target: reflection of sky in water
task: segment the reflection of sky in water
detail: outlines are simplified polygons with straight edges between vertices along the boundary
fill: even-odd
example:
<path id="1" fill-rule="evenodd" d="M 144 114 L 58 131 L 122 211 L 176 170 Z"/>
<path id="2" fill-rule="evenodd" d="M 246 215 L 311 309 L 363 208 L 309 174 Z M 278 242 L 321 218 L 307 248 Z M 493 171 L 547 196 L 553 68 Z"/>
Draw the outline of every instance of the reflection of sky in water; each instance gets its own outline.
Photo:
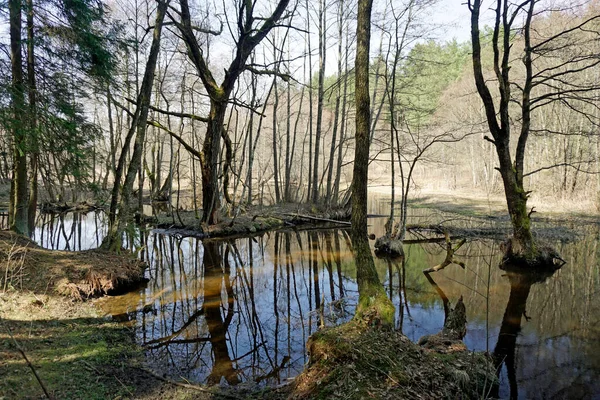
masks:
<path id="1" fill-rule="evenodd" d="M 32 237 L 34 241 L 43 247 L 61 250 L 85 250 L 95 248 L 99 246 L 107 231 L 106 227 L 105 216 L 104 212 L 91 212 L 87 213 L 78 213 L 56 214 L 42 213 L 37 216 L 36 227 Z"/>
<path id="2" fill-rule="evenodd" d="M 306 232 L 271 233 L 255 239 L 239 239 L 228 242 L 202 242 L 192 238 L 182 239 L 151 233 L 142 252 L 150 267 L 146 273 L 151 280 L 141 292 L 103 300 L 101 304 L 107 312 L 132 321 L 139 343 L 152 343 L 145 348 L 149 367 L 169 376 L 203 382 L 213 374 L 231 378 L 232 373 L 243 381 L 264 378 L 273 384 L 299 374 L 306 362 L 305 341 L 320 326 L 320 316 L 315 304 L 324 300 L 325 325 L 344 322 L 351 318 L 357 298 L 356 273 L 352 255 L 342 232 L 310 231 Z M 545 282 L 532 286 L 527 306 L 528 321 L 523 317 L 515 357 L 520 398 L 598 398 L 600 394 L 600 361 L 597 356 L 600 349 L 600 306 L 594 296 L 600 288 L 597 244 L 591 231 L 582 242 L 556 246 L 569 264 Z M 485 351 L 487 338 L 490 352 L 494 350 L 510 292 L 510 284 L 498 266 L 498 245 L 486 240 L 466 244 L 458 256 L 468 264 L 466 270 L 453 266 L 432 275 L 453 303 L 463 294 L 467 308 L 469 324 L 465 342 L 470 350 Z M 420 271 L 443 260 L 443 250 L 438 244 L 414 244 L 406 247 L 408 257 L 405 276 L 408 311 L 399 295 L 399 273 L 393 265 L 392 299 L 397 308 L 397 323 L 402 322 L 403 333 L 416 342 L 420 336 L 439 332 L 444 319 L 442 303 Z M 46 247 L 67 248 L 65 237 L 70 238 L 69 249 L 91 248 L 101 241 L 105 230 L 103 219 L 92 212 L 77 218 L 65 217 L 63 230 L 60 220 L 47 217 L 36 230 L 35 239 Z M 220 253 L 222 262 L 228 248 L 229 279 L 224 279 L 225 262 L 211 269 L 205 265 L 206 245 Z M 390 288 L 387 262 L 376 260 L 376 266 L 389 294 Z M 502 368 L 500 398 L 509 397 L 506 367 Z M 371 231 L 381 235 L 384 219 L 373 219 Z M 485 299 L 489 265 L 491 266 L 489 306 Z M 217 306 L 218 313 L 208 314 L 200 311 L 209 306 Z M 414 222 L 430 221 L 432 217 L 418 210 L 423 219 Z M 345 297 L 340 309 L 340 280 Z M 170 344 L 159 342 L 175 333 Z M 213 340 L 221 334 L 225 347 Z M 314 274 L 314 258 L 317 262 L 317 275 Z M 314 238 L 316 250 L 309 244 Z M 230 324 L 223 330 L 227 318 Z M 489 328 L 485 322 L 489 314 Z"/>

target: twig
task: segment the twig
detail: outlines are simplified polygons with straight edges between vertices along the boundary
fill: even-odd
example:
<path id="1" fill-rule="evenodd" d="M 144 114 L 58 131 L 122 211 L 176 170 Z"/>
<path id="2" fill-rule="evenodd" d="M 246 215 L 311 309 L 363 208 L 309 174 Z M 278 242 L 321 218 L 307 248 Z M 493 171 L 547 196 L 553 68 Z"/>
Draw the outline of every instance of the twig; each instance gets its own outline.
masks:
<path id="1" fill-rule="evenodd" d="M 5 323 L 3 318 L 0 318 L 0 322 L 1 321 L 5 329 L 11 338 L 17 348 L 23 357 L 35 376 L 38 382 L 47 398 L 53 400 L 54 398 L 49 393 L 43 382 L 32 364 L 27 357 L 25 352 L 14 337 L 8 325 Z"/>
<path id="2" fill-rule="evenodd" d="M 135 367 L 137 368 L 153 377 L 166 383 L 185 388 L 198 391 L 209 393 L 217 396 L 221 396 L 226 398 L 230 398 L 238 400 L 241 400 L 242 398 L 232 394 L 222 392 L 214 389 L 196 385 L 180 382 L 174 381 L 159 375 L 148 369 L 141 367 Z"/>

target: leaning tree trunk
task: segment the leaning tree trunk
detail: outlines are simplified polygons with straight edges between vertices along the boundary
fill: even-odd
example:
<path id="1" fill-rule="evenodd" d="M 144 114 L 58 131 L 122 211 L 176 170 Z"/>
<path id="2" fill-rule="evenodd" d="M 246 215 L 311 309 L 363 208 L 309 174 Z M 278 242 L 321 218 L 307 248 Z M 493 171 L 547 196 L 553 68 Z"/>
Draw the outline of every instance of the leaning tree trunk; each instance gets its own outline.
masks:
<path id="1" fill-rule="evenodd" d="M 121 192 L 121 199 L 116 219 L 110 225 L 109 231 L 101 246 L 112 251 L 119 251 L 122 246 L 122 236 L 126 226 L 131 218 L 131 196 L 134 182 L 141 164 L 151 96 L 160 44 L 163 23 L 170 0 L 159 1 L 155 22 L 153 39 L 141 87 L 136 102 L 136 108 L 130 129 L 127 136 L 131 137 L 135 131 L 136 133 L 132 156 Z M 113 194 L 118 191 L 119 182 L 115 180 Z M 126 147 L 121 151 L 126 152 Z M 120 163 L 119 168 L 123 167 Z"/>

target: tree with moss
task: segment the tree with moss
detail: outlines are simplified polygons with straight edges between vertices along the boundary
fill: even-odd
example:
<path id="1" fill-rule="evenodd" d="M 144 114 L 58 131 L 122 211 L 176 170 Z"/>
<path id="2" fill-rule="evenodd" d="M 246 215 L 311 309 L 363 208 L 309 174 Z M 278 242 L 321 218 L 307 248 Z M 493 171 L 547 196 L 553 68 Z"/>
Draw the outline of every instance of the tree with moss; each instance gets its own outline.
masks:
<path id="1" fill-rule="evenodd" d="M 359 0 L 358 4 L 357 27 L 356 41 L 357 45 L 355 67 L 355 77 L 356 87 L 355 92 L 356 114 L 355 122 L 356 123 L 354 169 L 352 184 L 352 211 L 351 215 L 353 250 L 356 259 L 359 294 L 359 300 L 355 315 L 356 320 L 388 327 L 394 327 L 394 307 L 387 295 L 379 279 L 367 239 L 367 191 L 370 141 L 370 107 L 369 84 L 369 52 L 372 0 Z"/>
<path id="2" fill-rule="evenodd" d="M 593 77 L 585 83 L 573 78 L 583 72 L 598 67 L 597 34 L 590 37 L 584 33 L 596 29 L 600 16 L 594 12 L 588 17 L 580 18 L 586 9 L 577 4 L 570 6 L 569 15 L 580 15 L 576 18 L 570 18 L 557 31 L 549 33 L 536 29 L 536 20 L 544 17 L 549 10 L 539 9 L 540 0 L 527 0 L 517 3 L 507 0 L 495 0 L 494 24 L 491 42 L 493 53 L 493 80 L 488 77 L 483 67 L 480 22 L 483 0 L 469 0 L 468 5 L 471 15 L 472 61 L 477 91 L 482 101 L 491 137 L 484 137 L 495 146 L 499 164 L 497 169 L 501 175 L 508 209 L 513 229 L 513 236 L 507 247 L 507 258 L 532 266 L 554 265 L 556 253 L 541 248 L 532 235 L 531 222 L 532 211 L 526 206 L 530 193 L 525 187 L 525 177 L 531 174 L 525 171 L 525 158 L 529 138 L 539 111 L 544 108 L 556 104 L 562 104 L 587 116 L 597 127 L 598 121 L 598 106 L 594 99 L 594 91 L 598 89 L 598 83 Z M 492 92 L 492 82 L 497 83 L 497 93 Z M 592 112 L 585 108 L 595 101 Z M 516 146 L 512 145 L 511 138 L 517 138 Z M 540 68 L 540 62 L 551 60 Z"/>

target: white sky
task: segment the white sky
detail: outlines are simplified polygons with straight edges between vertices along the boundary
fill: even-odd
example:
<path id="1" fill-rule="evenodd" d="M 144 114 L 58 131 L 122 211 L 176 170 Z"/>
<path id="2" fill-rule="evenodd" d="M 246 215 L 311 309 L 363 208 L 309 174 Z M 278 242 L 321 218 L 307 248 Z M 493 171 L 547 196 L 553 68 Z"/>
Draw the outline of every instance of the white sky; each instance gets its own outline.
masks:
<path id="1" fill-rule="evenodd" d="M 441 5 L 436 13 L 432 17 L 433 21 L 439 24 L 447 24 L 448 26 L 446 35 L 447 41 L 456 38 L 460 43 L 470 39 L 470 14 L 466 4 L 466 0 L 442 0 Z"/>

